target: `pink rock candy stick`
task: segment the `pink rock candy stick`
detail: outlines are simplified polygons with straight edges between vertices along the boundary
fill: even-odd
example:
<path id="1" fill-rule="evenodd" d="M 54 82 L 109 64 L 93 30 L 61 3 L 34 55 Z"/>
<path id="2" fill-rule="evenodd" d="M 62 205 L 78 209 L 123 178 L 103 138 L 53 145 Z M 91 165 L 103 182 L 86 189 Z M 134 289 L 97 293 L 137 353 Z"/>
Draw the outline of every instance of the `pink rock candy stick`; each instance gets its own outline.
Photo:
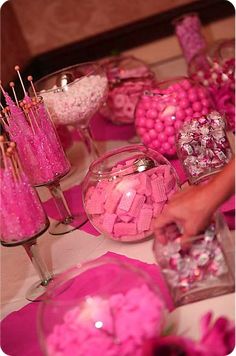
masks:
<path id="1" fill-rule="evenodd" d="M 46 217 L 43 209 L 36 192 L 31 186 L 26 176 L 19 165 L 17 161 L 15 153 L 14 152 L 14 157 L 9 157 L 5 156 L 5 163 L 4 168 L 2 168 L 0 172 L 1 186 L 1 200 L 0 209 L 1 231 L 1 240 L 6 243 L 14 243 L 26 240 L 38 233 L 43 229 L 46 224 Z"/>

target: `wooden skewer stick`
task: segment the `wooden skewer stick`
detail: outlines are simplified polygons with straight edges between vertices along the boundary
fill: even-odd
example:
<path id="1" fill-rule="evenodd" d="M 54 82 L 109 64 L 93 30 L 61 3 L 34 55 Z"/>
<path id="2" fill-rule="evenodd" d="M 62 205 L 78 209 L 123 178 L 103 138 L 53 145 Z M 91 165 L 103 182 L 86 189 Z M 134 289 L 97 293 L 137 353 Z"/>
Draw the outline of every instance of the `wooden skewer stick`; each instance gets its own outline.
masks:
<path id="1" fill-rule="evenodd" d="M 5 94 L 6 96 L 6 93 L 4 89 L 1 84 L 1 80 L 0 83 L 0 88 L 4 96 Z"/>
<path id="2" fill-rule="evenodd" d="M 19 101 L 18 101 L 14 87 L 15 86 L 14 82 L 10 82 L 9 84 L 13 92 L 14 97 L 17 105 L 19 108 Z"/>
<path id="3" fill-rule="evenodd" d="M 18 75 L 21 85 L 23 89 L 24 95 L 27 96 L 27 93 L 23 83 L 23 81 L 19 71 L 20 67 L 17 65 L 16 64 L 15 69 Z"/>
<path id="4" fill-rule="evenodd" d="M 33 83 L 33 77 L 32 76 L 28 76 L 27 78 L 30 83 L 32 89 L 35 97 L 36 99 L 37 100 L 38 100 L 38 96 Z"/>

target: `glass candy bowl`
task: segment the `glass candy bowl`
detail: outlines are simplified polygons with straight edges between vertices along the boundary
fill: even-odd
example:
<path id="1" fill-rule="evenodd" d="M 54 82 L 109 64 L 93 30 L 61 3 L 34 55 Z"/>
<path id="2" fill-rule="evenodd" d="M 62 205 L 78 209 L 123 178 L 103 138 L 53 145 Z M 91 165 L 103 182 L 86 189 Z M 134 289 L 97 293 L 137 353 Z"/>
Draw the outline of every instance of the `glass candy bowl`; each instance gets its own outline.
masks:
<path id="1" fill-rule="evenodd" d="M 130 124 L 134 122 L 134 114 L 136 105 L 140 95 L 143 91 L 151 88 L 154 84 L 154 74 L 150 69 L 147 64 L 136 58 L 131 56 L 118 56 L 103 63 L 103 66 L 106 71 L 109 83 L 109 90 L 106 105 L 102 107 L 100 111 L 103 116 L 117 125 Z"/>
<path id="2" fill-rule="evenodd" d="M 143 144 L 150 148 L 154 149 L 163 154 L 168 156 L 172 156 L 176 154 L 175 135 L 186 120 L 190 120 L 194 117 L 199 117 L 206 114 L 212 110 L 213 104 L 210 96 L 205 88 L 200 85 L 193 82 L 190 79 L 183 77 L 173 79 L 158 84 L 158 87 L 149 91 L 144 92 L 139 101 L 136 107 L 135 116 L 135 122 L 136 130 Z"/>
<path id="3" fill-rule="evenodd" d="M 90 356 L 95 355 L 141 355 L 143 345 L 146 340 L 160 335 L 164 322 L 166 308 L 159 290 L 149 275 L 127 263 L 120 262 L 114 259 L 104 258 L 89 262 L 69 270 L 56 278 L 48 292 L 44 302 L 39 307 L 39 334 L 43 353 L 48 356 L 63 355 Z"/>
<path id="4" fill-rule="evenodd" d="M 106 237 L 120 241 L 137 241 L 152 235 L 155 220 L 159 215 L 170 197 L 178 188 L 178 180 L 174 169 L 167 160 L 160 154 L 141 145 L 133 145 L 111 151 L 92 163 L 85 178 L 83 186 L 83 201 L 85 210 L 91 222 L 95 228 L 105 235 Z"/>
<path id="5" fill-rule="evenodd" d="M 49 110 L 53 120 L 56 125 L 71 125 L 76 126 L 89 152 L 94 158 L 98 156 L 97 150 L 93 142 L 89 126 L 90 119 L 100 108 L 102 104 L 106 99 L 108 88 L 108 81 L 104 70 L 97 62 L 87 62 L 68 67 L 60 70 L 42 78 L 34 84 L 36 90 L 43 98 Z"/>
<path id="6" fill-rule="evenodd" d="M 227 226 L 222 215 L 217 213 L 215 218 L 206 230 L 202 234 L 195 236 L 184 242 L 181 242 L 181 235 L 176 225 L 172 224 L 166 226 L 156 234 L 153 250 L 157 262 L 161 268 L 168 284 L 174 301 L 176 306 L 201 300 L 232 292 L 234 288 L 234 244 Z"/>
<path id="7" fill-rule="evenodd" d="M 230 145 L 226 132 L 226 124 L 223 116 L 216 111 L 212 111 L 210 114 L 198 118 L 194 118 L 188 122 L 185 122 L 184 124 L 177 134 L 176 141 L 178 157 L 184 169 L 190 183 L 191 184 L 196 184 L 207 177 L 220 171 L 229 161 L 232 156 Z"/>

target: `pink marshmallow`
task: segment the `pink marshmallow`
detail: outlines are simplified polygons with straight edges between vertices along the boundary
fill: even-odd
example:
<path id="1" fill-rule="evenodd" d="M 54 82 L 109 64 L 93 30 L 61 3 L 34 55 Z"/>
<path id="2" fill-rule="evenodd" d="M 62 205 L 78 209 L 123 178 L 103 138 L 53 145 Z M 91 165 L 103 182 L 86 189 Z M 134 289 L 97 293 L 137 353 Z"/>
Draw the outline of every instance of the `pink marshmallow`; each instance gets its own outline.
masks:
<path id="1" fill-rule="evenodd" d="M 115 224 L 114 225 L 114 235 L 117 237 L 128 235 L 135 235 L 137 231 L 137 227 L 135 223 L 117 223 Z"/>
<path id="2" fill-rule="evenodd" d="M 117 216 L 116 214 L 105 213 L 103 217 L 103 223 L 102 225 L 104 229 L 105 230 L 110 233 L 112 233 L 114 224 L 116 220 Z"/>
<path id="3" fill-rule="evenodd" d="M 139 212 L 141 209 L 145 201 L 145 197 L 144 195 L 136 194 L 135 198 L 134 199 L 131 207 L 128 213 L 129 213 L 129 215 L 133 217 L 137 217 Z"/>
<path id="4" fill-rule="evenodd" d="M 152 216 L 152 209 L 142 209 L 139 214 L 137 224 L 138 232 L 142 232 L 148 230 L 149 230 L 151 222 Z"/>
<path id="5" fill-rule="evenodd" d="M 155 202 L 159 202 L 166 201 L 167 199 L 166 193 L 165 190 L 164 181 L 162 177 L 157 177 L 157 178 L 151 181 L 152 192 L 152 196 Z"/>
<path id="6" fill-rule="evenodd" d="M 106 212 L 113 213 L 116 211 L 117 207 L 122 196 L 122 192 L 121 192 L 118 190 L 114 189 L 111 194 L 106 201 L 104 206 L 106 211 Z"/>
<path id="7" fill-rule="evenodd" d="M 129 210 L 135 197 L 136 193 L 137 192 L 133 189 L 128 189 L 122 196 L 122 197 L 119 204 L 118 208 L 122 209 L 126 211 L 130 211 Z"/>

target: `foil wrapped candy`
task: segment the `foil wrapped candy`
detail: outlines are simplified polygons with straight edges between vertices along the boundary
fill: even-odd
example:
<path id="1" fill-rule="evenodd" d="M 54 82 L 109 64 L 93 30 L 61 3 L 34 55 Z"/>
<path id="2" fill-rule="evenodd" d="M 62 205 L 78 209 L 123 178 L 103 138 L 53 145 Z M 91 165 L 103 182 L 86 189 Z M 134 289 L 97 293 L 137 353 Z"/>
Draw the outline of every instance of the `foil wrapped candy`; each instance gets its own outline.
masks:
<path id="1" fill-rule="evenodd" d="M 178 157 L 183 166 L 188 178 L 189 182 L 193 184 L 210 175 L 217 172 L 230 160 L 232 153 L 225 129 L 225 121 L 223 116 L 214 110 L 208 115 L 193 119 L 185 123 L 178 133 L 176 140 Z"/>

